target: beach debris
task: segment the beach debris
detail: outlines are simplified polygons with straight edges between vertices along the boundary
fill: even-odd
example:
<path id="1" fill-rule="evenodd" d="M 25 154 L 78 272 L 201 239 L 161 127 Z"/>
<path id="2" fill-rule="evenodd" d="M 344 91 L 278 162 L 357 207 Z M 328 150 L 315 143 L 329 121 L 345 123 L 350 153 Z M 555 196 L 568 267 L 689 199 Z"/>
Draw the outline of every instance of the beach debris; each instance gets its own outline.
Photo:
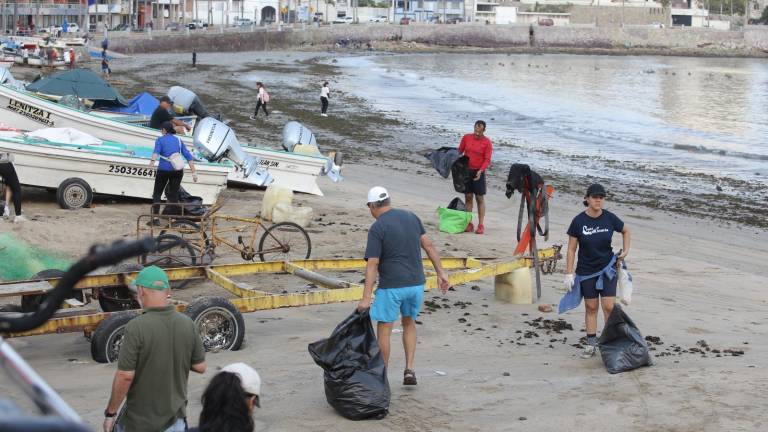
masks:
<path id="1" fill-rule="evenodd" d="M 397 334 L 398 334 L 402 333 L 402 329 L 398 328 L 396 328 L 392 330 L 392 333 Z"/>
<path id="2" fill-rule="evenodd" d="M 434 373 L 439 376 L 446 376 L 447 374 L 446 372 L 438 370 L 433 370 Z"/>
<path id="3" fill-rule="evenodd" d="M 552 312 L 553 308 L 552 305 L 548 304 L 539 304 L 538 306 L 538 310 L 543 313 L 548 313 Z"/>
<path id="4" fill-rule="evenodd" d="M 508 377 L 512 375 L 508 372 L 503 372 L 502 375 L 506 377 Z"/>

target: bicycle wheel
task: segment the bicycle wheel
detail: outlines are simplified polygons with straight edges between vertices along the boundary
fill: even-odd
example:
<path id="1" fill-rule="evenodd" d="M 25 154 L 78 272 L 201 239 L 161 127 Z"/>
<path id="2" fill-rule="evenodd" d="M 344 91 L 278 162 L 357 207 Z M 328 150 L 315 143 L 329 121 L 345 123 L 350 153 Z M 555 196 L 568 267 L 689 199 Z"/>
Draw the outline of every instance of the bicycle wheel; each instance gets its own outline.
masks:
<path id="1" fill-rule="evenodd" d="M 290 222 L 281 222 L 266 229 L 259 242 L 258 254 L 261 261 L 278 261 L 308 259 L 311 253 L 311 242 L 309 236 L 305 230 L 297 224 Z"/>
<path id="2" fill-rule="evenodd" d="M 197 249 L 178 236 L 171 234 L 164 234 L 154 238 L 159 248 L 170 243 L 177 243 L 173 247 L 162 252 L 154 252 L 147 254 L 141 256 L 141 263 L 144 267 L 154 265 L 163 268 L 185 267 L 197 265 L 198 259 L 198 254 Z M 171 282 L 171 289 L 184 289 L 192 280 L 179 280 Z"/>

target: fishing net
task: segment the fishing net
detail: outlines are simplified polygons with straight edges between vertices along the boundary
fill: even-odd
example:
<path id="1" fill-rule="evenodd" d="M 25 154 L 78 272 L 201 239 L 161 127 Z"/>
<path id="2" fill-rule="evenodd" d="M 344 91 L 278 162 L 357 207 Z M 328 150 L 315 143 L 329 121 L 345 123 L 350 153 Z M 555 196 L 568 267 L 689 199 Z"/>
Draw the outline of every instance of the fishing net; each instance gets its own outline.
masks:
<path id="1" fill-rule="evenodd" d="M 71 262 L 68 258 L 58 255 L 49 253 L 39 248 L 33 246 L 16 238 L 10 234 L 0 234 L 0 280 L 4 281 L 28 279 L 32 277 L 39 272 L 48 269 L 56 269 L 65 270 L 69 267 Z"/>

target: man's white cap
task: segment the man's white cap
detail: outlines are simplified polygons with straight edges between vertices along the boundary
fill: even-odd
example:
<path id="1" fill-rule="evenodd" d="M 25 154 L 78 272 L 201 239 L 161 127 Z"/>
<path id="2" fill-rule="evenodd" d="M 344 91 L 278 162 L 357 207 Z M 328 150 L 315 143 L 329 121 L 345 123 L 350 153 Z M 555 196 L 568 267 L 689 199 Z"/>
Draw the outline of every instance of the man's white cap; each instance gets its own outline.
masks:
<path id="1" fill-rule="evenodd" d="M 389 194 L 385 188 L 380 186 L 375 186 L 370 189 L 368 193 L 368 198 L 367 203 L 371 203 L 383 201 L 390 198 Z"/>
<path id="2" fill-rule="evenodd" d="M 245 392 L 258 396 L 260 395 L 261 379 L 257 371 L 245 363 L 239 362 L 225 366 L 222 370 L 223 371 L 237 374 L 240 378 L 242 386 Z"/>

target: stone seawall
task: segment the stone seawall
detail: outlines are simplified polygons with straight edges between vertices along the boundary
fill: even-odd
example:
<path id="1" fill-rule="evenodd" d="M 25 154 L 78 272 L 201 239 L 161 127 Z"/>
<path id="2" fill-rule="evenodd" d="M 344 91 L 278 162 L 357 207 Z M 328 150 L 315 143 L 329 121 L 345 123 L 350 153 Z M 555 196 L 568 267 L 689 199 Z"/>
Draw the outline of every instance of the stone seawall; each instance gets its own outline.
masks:
<path id="1" fill-rule="evenodd" d="M 532 40 L 529 34 L 529 27 L 506 25 L 345 25 L 324 28 L 288 29 L 281 31 L 260 29 L 252 32 L 222 33 L 162 34 L 158 31 L 151 39 L 145 35 L 111 39 L 110 48 L 118 52 L 129 54 L 160 52 L 189 52 L 194 48 L 201 52 L 226 51 L 251 51 L 329 46 L 344 38 L 359 44 L 387 42 L 416 43 L 431 46 L 437 50 L 452 47 L 464 47 L 490 49 L 551 50 L 599 51 L 612 50 L 618 53 L 646 53 L 727 56 L 765 56 L 768 49 L 768 29 L 750 26 L 744 31 L 721 31 L 706 29 L 631 28 L 535 27 Z"/>

